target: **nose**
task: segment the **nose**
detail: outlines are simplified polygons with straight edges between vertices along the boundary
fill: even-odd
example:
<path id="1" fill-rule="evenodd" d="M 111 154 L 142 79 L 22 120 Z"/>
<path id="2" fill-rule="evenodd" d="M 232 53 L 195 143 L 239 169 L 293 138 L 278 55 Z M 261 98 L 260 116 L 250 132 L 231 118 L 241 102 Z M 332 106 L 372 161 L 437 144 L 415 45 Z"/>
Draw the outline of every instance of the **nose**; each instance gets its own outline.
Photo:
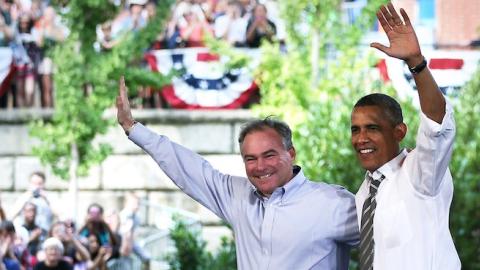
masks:
<path id="1" fill-rule="evenodd" d="M 257 161 L 256 168 L 259 171 L 263 171 L 265 168 L 265 161 L 261 158 L 260 157 Z"/>
<path id="2" fill-rule="evenodd" d="M 356 143 L 365 143 L 369 142 L 369 139 L 367 131 L 364 129 L 360 129 L 360 130 L 356 136 Z"/>

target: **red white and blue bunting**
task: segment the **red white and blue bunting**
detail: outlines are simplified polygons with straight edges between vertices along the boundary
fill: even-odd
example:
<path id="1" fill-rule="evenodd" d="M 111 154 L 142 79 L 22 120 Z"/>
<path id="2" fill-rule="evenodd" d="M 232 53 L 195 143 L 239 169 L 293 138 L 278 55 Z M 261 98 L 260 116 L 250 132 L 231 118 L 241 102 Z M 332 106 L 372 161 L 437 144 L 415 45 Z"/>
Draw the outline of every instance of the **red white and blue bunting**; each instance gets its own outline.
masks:
<path id="1" fill-rule="evenodd" d="M 180 76 L 174 77 L 171 84 L 163 87 L 161 94 L 167 102 L 172 108 L 191 109 L 234 109 L 243 107 L 259 89 L 253 79 L 251 70 L 247 67 L 229 70 L 225 68 L 225 63 L 226 59 L 220 56 L 209 53 L 208 49 L 204 48 L 185 48 L 187 49 L 163 50 L 150 51 L 146 56 L 148 62 L 151 70 L 167 74 L 173 69 L 180 72 Z M 244 52 L 257 59 L 259 50 L 245 50 Z"/>
<path id="2" fill-rule="evenodd" d="M 476 51 L 457 51 L 437 50 L 423 51 L 428 63 L 428 66 L 440 89 L 447 96 L 455 97 L 461 94 L 461 90 L 465 83 L 469 81 L 476 70 L 479 66 L 480 56 L 480 52 Z M 391 81 L 392 85 L 396 89 L 400 96 L 407 95 L 416 98 L 416 88 L 413 77 L 405 63 L 402 61 L 394 58 L 386 57 L 380 61 L 377 67 L 380 71 L 381 76 L 384 81 Z"/>

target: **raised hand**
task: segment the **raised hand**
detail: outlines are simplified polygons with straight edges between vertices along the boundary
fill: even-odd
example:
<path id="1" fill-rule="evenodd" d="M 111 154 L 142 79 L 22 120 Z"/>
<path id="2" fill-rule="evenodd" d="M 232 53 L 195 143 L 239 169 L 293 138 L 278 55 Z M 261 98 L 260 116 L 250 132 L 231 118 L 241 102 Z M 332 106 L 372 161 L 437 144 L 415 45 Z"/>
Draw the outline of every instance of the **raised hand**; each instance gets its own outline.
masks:
<path id="1" fill-rule="evenodd" d="M 121 76 L 119 83 L 119 94 L 116 99 L 117 115 L 117 120 L 124 130 L 126 131 L 133 125 L 134 121 L 133 116 L 132 118 L 131 110 L 128 98 L 127 88 L 125 84 L 125 81 L 124 76 Z"/>
<path id="2" fill-rule="evenodd" d="M 403 18 L 403 22 L 402 20 L 391 3 L 381 7 L 377 13 L 377 17 L 388 38 L 391 47 L 388 47 L 376 42 L 373 43 L 369 46 L 376 48 L 390 56 L 406 61 L 407 65 L 411 67 L 418 65 L 423 59 L 418 40 L 412 25 L 408 16 L 404 10 L 400 8 L 400 12 Z"/>

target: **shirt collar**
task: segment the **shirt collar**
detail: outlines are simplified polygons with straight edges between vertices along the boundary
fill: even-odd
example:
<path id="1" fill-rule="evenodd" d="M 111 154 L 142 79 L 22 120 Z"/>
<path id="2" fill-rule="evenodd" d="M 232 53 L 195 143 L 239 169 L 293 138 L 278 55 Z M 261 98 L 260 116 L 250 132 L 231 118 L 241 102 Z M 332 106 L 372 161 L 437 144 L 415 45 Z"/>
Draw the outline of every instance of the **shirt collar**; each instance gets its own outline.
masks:
<path id="1" fill-rule="evenodd" d="M 368 172 L 367 173 L 375 179 L 379 179 L 383 174 L 385 177 L 385 179 L 392 179 L 393 175 L 401 166 L 404 160 L 408 153 L 407 149 L 403 149 L 397 156 L 388 162 L 372 173 Z"/>
<path id="2" fill-rule="evenodd" d="M 293 195 L 297 189 L 306 181 L 306 179 L 300 166 L 296 165 L 293 166 L 293 171 L 294 177 L 283 186 L 276 189 L 274 191 L 271 196 L 275 196 L 275 194 L 281 193 L 280 197 L 283 202 Z M 268 201 L 270 199 L 267 197 L 265 197 L 260 194 L 256 189 L 253 190 L 254 194 L 258 197 L 264 201 Z"/>

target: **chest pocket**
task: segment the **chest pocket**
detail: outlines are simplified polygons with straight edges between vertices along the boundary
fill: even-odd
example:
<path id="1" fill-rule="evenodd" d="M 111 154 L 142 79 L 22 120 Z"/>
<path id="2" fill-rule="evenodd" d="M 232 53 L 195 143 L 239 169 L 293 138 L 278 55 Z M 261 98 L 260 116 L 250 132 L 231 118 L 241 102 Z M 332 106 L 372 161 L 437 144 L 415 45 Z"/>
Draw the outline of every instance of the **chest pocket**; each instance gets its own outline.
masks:
<path id="1" fill-rule="evenodd" d="M 375 230 L 378 234 L 375 238 L 376 243 L 381 242 L 381 245 L 388 249 L 399 247 L 403 244 L 409 242 L 413 236 L 412 231 L 412 224 L 410 221 L 411 216 L 408 212 L 405 203 L 402 201 L 397 201 L 393 204 L 391 200 L 384 209 L 377 209 L 375 219 Z"/>

